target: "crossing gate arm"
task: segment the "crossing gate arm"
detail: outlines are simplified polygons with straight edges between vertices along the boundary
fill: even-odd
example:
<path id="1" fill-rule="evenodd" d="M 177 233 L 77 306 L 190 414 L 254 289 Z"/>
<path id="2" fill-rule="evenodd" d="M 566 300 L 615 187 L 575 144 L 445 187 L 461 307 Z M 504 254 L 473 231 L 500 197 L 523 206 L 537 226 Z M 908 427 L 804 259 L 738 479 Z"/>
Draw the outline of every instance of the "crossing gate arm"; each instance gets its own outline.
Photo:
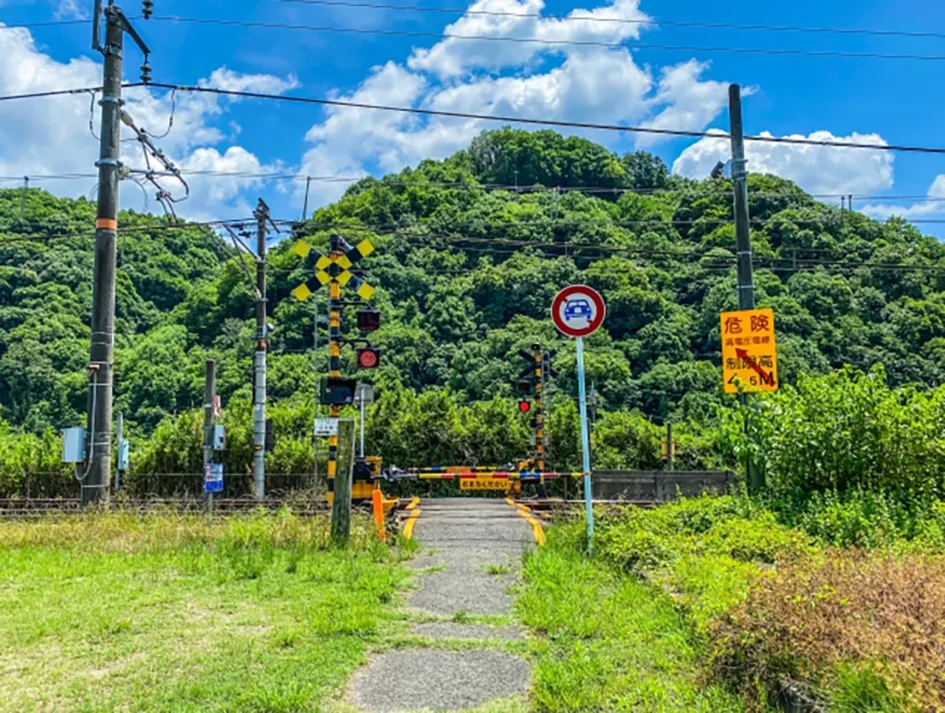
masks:
<path id="1" fill-rule="evenodd" d="M 397 475 L 394 479 L 445 480 L 454 480 L 484 478 L 503 479 L 526 482 L 535 481 L 540 481 L 541 479 L 580 478 L 584 476 L 583 472 L 492 471 L 445 472 L 441 471 L 431 471 L 419 472 L 408 472 Z"/>

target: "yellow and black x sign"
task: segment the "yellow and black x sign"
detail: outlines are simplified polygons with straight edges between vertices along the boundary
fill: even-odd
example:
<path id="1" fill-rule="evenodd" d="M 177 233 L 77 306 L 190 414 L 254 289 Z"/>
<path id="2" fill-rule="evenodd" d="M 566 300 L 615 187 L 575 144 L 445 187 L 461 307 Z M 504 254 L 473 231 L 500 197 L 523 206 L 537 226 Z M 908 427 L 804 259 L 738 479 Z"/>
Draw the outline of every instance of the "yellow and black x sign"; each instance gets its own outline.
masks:
<path id="1" fill-rule="evenodd" d="M 315 276 L 292 290 L 292 294 L 301 301 L 305 300 L 318 289 L 334 280 L 343 286 L 350 284 L 362 300 L 368 300 L 375 294 L 375 289 L 349 271 L 354 264 L 374 251 L 374 247 L 369 240 L 365 240 L 345 253 L 334 256 L 326 256 L 313 249 L 309 244 L 300 240 L 291 249 L 302 258 L 307 258 L 310 253 L 314 254 Z"/>

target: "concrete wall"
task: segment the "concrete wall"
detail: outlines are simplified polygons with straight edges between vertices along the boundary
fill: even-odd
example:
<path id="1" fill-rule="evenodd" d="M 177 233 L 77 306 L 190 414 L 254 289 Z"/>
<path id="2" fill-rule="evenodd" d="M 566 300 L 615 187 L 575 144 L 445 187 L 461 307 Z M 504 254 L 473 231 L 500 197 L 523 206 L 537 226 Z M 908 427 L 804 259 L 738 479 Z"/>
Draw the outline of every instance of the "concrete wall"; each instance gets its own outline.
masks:
<path id="1" fill-rule="evenodd" d="M 680 494 L 685 497 L 695 497 L 705 493 L 721 494 L 729 491 L 735 485 L 735 475 L 729 471 L 641 471 L 601 470 L 592 474 L 592 491 L 594 499 L 639 501 L 646 502 L 665 502 L 673 500 Z"/>

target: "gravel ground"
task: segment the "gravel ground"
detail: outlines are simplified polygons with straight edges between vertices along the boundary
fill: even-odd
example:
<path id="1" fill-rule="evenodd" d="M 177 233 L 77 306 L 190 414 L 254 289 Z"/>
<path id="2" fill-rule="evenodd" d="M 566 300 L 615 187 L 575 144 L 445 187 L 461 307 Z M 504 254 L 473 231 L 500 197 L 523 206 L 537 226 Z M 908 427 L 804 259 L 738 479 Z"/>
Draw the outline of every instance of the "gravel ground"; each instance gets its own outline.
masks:
<path id="1" fill-rule="evenodd" d="M 472 615 L 509 615 L 513 600 L 506 590 L 517 581 L 522 552 L 535 544 L 530 526 L 507 502 L 482 499 L 444 499 L 422 502 L 413 537 L 432 553 L 419 558 L 418 567 L 441 567 L 438 571 L 417 573 L 417 588 L 408 599 L 409 607 L 439 616 Z M 369 713 L 402 713 L 410 711 L 455 711 L 476 707 L 493 700 L 527 693 L 531 670 L 526 660 L 502 651 L 483 649 L 456 651 L 427 648 L 386 653 L 376 656 L 354 677 L 348 697 L 354 706 Z M 433 638 L 461 638 L 469 640 L 521 639 L 521 631 L 513 627 L 498 627 L 447 622 L 417 624 L 414 633 Z"/>
<path id="2" fill-rule="evenodd" d="M 501 651 L 488 650 L 451 651 L 435 649 L 420 649 L 387 653 L 377 656 L 356 675 L 351 691 L 351 702 L 360 709 L 374 713 L 401 713 L 421 711 L 459 711 L 479 706 L 495 698 L 502 698 L 525 692 L 530 678 L 529 664 L 524 660 Z"/>
<path id="3" fill-rule="evenodd" d="M 507 640 L 505 641 L 520 640 L 524 638 L 522 630 L 514 626 L 492 626 L 477 624 L 462 624 L 450 622 L 431 622 L 416 625 L 412 631 L 415 635 L 439 639 Z"/>

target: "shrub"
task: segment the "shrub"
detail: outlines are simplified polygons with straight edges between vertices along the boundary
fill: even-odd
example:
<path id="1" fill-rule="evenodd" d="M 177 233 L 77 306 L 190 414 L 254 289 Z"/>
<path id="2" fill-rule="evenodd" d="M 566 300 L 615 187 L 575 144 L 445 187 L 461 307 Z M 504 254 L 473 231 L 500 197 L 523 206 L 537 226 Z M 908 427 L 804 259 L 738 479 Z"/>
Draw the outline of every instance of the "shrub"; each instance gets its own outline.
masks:
<path id="1" fill-rule="evenodd" d="M 822 557 L 804 559 L 755 576 L 747 597 L 720 624 L 714 632 L 715 667 L 750 695 L 757 694 L 755 682 L 760 681 L 772 687 L 783 678 L 793 678 L 844 707 L 839 710 L 904 710 L 945 711 L 945 679 L 941 674 L 945 644 L 945 561 L 920 555 L 899 556 L 832 550 Z M 889 707 L 857 707 L 870 702 Z"/>

